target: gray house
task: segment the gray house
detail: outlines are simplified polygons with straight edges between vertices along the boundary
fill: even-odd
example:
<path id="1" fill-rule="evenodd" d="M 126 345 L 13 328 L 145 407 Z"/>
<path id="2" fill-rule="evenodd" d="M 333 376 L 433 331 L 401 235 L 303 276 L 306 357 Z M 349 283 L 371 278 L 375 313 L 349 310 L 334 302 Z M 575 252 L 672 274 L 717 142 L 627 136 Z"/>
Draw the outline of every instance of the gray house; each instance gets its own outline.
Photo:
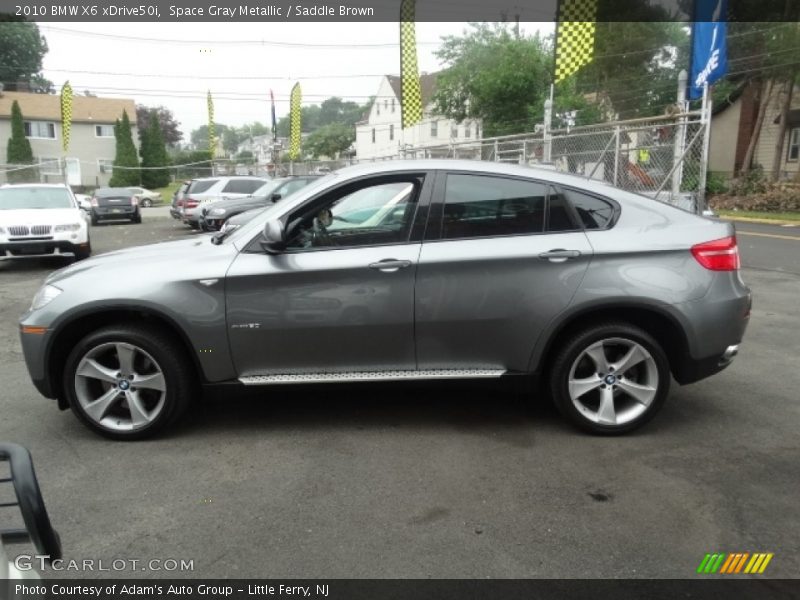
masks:
<path id="1" fill-rule="evenodd" d="M 65 176 L 71 186 L 92 188 L 107 185 L 111 175 L 111 169 L 115 154 L 114 122 L 126 111 L 132 124 L 132 135 L 134 143 L 139 144 L 134 100 L 78 96 L 73 99 L 73 113 L 69 148 L 65 153 L 62 148 L 63 133 L 62 129 L 60 95 L 55 95 L 0 91 L 0 164 L 5 163 L 7 146 L 11 133 L 11 110 L 14 100 L 18 102 L 23 115 L 26 135 L 30 141 L 35 159 L 40 164 L 39 177 L 41 182 L 55 183 L 64 181 Z M 4 167 L 0 167 L 0 183 L 5 182 Z"/>

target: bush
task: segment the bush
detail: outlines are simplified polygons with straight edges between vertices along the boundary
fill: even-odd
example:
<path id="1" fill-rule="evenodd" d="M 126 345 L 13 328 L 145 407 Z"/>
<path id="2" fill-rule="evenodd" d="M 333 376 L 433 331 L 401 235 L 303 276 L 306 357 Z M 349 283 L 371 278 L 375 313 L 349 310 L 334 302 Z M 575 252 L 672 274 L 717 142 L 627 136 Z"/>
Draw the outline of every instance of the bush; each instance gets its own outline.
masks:
<path id="1" fill-rule="evenodd" d="M 23 117 L 21 110 L 17 101 L 12 102 L 11 119 L 11 127 L 12 133 L 7 144 L 7 164 L 11 170 L 7 174 L 8 182 L 13 183 L 24 183 L 38 180 L 36 168 L 26 169 L 15 168 L 20 165 L 32 164 L 34 160 L 31 146 L 29 141 L 25 135 Z"/>
<path id="2" fill-rule="evenodd" d="M 709 201 L 711 208 L 721 210 L 738 210 L 768 212 L 800 212 L 800 184 L 794 183 L 777 183 L 769 184 L 762 181 L 756 188 L 764 190 L 747 194 L 741 194 L 742 187 L 738 189 L 739 194 L 734 194 L 732 189 L 730 193 L 714 195 Z"/>

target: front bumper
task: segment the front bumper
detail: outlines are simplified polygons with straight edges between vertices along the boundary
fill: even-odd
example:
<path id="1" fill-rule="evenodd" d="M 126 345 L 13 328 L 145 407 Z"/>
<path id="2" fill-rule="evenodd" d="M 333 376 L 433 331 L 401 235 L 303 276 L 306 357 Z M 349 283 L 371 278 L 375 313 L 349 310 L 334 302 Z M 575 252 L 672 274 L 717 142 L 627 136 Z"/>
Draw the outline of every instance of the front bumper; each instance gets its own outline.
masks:
<path id="1" fill-rule="evenodd" d="M 42 334 L 36 333 L 24 333 L 24 323 L 20 330 L 20 339 L 24 358 L 31 380 L 38 391 L 46 398 L 55 398 L 55 394 L 48 376 L 46 361 L 47 349 L 52 333 L 50 330 Z"/>
<path id="2" fill-rule="evenodd" d="M 78 249 L 88 247 L 88 241 L 80 243 L 75 241 L 51 239 L 49 240 L 39 240 L 6 242 L 0 243 L 0 259 L 32 258 L 50 256 L 75 255 Z"/>
<path id="3" fill-rule="evenodd" d="M 220 217 L 208 216 L 201 216 L 199 219 L 199 224 L 201 227 L 205 226 L 205 229 L 219 231 L 224 223 L 224 218 Z"/>

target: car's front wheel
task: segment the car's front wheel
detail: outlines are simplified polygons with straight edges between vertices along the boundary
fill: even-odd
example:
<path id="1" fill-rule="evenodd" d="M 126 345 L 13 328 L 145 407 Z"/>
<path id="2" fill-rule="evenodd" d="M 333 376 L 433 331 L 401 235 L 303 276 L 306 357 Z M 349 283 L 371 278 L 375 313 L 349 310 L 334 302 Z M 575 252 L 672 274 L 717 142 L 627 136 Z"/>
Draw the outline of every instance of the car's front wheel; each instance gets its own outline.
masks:
<path id="1" fill-rule="evenodd" d="M 142 206 L 146 208 L 152 206 L 152 201 L 148 198 L 146 198 L 142 200 Z"/>
<path id="2" fill-rule="evenodd" d="M 561 413 L 582 429 L 595 433 L 612 435 L 625 433 L 641 426 L 655 416 L 667 397 L 670 384 L 670 372 L 668 360 L 660 345 L 650 334 L 638 327 L 625 323 L 606 323 L 587 328 L 573 335 L 560 347 L 552 365 L 549 384 L 556 404 Z"/>
<path id="3" fill-rule="evenodd" d="M 102 328 L 86 336 L 73 349 L 66 361 L 63 378 L 63 386 L 68 402 L 79 419 L 92 429 L 109 438 L 127 440 L 150 437 L 178 418 L 188 406 L 194 386 L 191 365 L 180 348 L 155 328 L 133 325 L 121 325 Z"/>

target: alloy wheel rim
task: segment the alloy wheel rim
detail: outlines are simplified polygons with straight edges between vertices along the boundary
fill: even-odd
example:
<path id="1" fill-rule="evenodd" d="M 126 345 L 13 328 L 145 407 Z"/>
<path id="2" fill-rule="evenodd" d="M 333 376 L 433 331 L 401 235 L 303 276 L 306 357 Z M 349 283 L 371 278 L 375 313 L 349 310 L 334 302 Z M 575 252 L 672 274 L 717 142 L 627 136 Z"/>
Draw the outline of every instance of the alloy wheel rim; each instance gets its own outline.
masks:
<path id="1" fill-rule="evenodd" d="M 568 392 L 574 406 L 583 417 L 596 424 L 607 426 L 620 426 L 631 422 L 642 416 L 651 406 L 659 390 L 659 373 L 654 359 L 645 347 L 630 339 L 615 337 L 594 342 L 583 350 L 572 364 L 568 378 Z"/>
<path id="2" fill-rule="evenodd" d="M 87 417 L 100 426 L 113 431 L 134 431 L 147 427 L 160 415 L 164 408 L 167 388 L 163 370 L 151 355 L 138 346 L 124 342 L 109 342 L 97 346 L 88 351 L 79 361 L 74 378 L 76 397 Z"/>

